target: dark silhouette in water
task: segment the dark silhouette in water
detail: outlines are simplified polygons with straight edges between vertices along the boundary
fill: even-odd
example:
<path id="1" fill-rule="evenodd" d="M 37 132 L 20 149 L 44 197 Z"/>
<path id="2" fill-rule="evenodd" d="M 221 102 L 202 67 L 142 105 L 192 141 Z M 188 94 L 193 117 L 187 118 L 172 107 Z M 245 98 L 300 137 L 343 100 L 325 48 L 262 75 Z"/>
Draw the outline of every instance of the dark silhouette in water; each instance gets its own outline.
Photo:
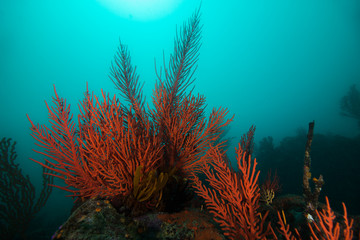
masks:
<path id="1" fill-rule="evenodd" d="M 356 184 L 360 182 L 360 161 L 360 135 L 353 138 L 349 138 L 337 135 L 314 134 L 311 156 L 312 156 L 312 168 L 313 176 L 323 175 L 325 182 L 320 198 L 322 202 L 325 195 L 328 196 L 334 209 L 341 211 L 341 202 L 345 202 L 350 214 L 360 214 L 360 192 L 356 190 Z M 286 137 L 280 141 L 279 146 L 275 146 L 272 137 L 263 138 L 256 148 L 255 154 L 258 160 L 260 169 L 265 172 L 269 169 L 276 169 L 282 185 L 282 193 L 292 193 L 302 195 L 302 189 L 301 182 L 303 171 L 302 173 L 303 160 L 306 138 L 306 131 L 299 130 L 297 135 L 292 137 Z"/>
<path id="2" fill-rule="evenodd" d="M 46 203 L 52 191 L 53 176 L 47 174 L 51 171 L 43 167 L 43 187 L 39 197 L 35 203 L 35 187 L 31 182 L 28 175 L 24 175 L 18 164 L 15 163 L 17 156 L 15 149 L 16 142 L 12 142 L 10 138 L 3 138 L 0 142 L 0 238 L 8 240 L 19 238 L 24 239 L 28 239 L 33 229 L 28 229 L 31 222 Z"/>
<path id="3" fill-rule="evenodd" d="M 341 114 L 344 116 L 356 119 L 357 120 L 359 129 L 360 129 L 360 93 L 357 89 L 355 84 L 353 84 L 350 88 L 346 96 L 342 97 L 341 102 Z"/>

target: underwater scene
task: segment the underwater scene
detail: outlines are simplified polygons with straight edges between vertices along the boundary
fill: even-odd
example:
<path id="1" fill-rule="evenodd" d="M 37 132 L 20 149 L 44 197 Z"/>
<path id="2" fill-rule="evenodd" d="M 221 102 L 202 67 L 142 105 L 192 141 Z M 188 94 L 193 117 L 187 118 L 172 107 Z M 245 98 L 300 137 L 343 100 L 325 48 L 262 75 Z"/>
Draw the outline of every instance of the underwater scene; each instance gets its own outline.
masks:
<path id="1" fill-rule="evenodd" d="M 54 0 L 0 1 L 0 240 L 122 240 L 159 239 L 163 240 L 322 239 L 360 239 L 360 0 L 296 0 L 290 1 L 259 0 L 229 1 L 199 0 Z"/>

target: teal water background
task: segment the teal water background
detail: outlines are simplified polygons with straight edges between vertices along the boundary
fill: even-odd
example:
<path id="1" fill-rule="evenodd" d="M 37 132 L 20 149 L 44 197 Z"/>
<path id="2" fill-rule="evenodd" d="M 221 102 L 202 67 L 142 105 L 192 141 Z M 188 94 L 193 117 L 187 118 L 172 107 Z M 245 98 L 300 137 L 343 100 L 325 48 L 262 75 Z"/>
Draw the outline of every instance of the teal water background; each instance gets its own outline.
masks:
<path id="1" fill-rule="evenodd" d="M 235 117 L 228 134 L 234 138 L 229 151 L 233 157 L 233 148 L 242 134 L 253 124 L 257 127 L 255 138 L 257 142 L 267 136 L 273 136 L 276 143 L 286 136 L 294 135 L 299 128 L 306 129 L 309 121 L 316 120 L 315 133 L 338 134 L 352 138 L 360 133 L 355 120 L 340 115 L 340 100 L 354 83 L 360 89 L 360 1 L 356 0 L 295 0 L 291 1 L 279 0 L 233 0 L 223 1 L 203 0 L 201 6 L 203 29 L 200 57 L 196 74 L 195 91 L 206 96 L 209 111 L 214 107 L 227 107 Z M 40 186 L 41 167 L 28 159 L 40 157 L 31 150 L 36 146 L 30 134 L 30 126 L 26 114 L 36 123 L 48 124 L 48 115 L 44 100 L 51 102 L 54 84 L 59 95 L 67 99 L 75 116 L 78 112 L 78 103 L 81 99 L 88 83 L 89 89 L 98 95 L 102 89 L 111 94 L 119 94 L 108 76 L 111 62 L 118 46 L 119 39 L 129 47 L 133 63 L 137 68 L 141 81 L 145 82 L 144 92 L 149 102 L 156 79 L 154 58 L 158 67 L 162 65 L 164 53 L 166 60 L 172 51 L 176 28 L 186 21 L 200 4 L 198 0 L 184 0 L 169 14 L 161 18 L 145 21 L 116 15 L 97 1 L 41 0 L 0 1 L 0 136 L 10 137 L 17 142 L 18 160 L 25 173 L 29 174 L 36 186 Z M 56 189 L 49 202 L 49 208 L 68 209 L 72 200 L 65 199 L 62 191 Z"/>

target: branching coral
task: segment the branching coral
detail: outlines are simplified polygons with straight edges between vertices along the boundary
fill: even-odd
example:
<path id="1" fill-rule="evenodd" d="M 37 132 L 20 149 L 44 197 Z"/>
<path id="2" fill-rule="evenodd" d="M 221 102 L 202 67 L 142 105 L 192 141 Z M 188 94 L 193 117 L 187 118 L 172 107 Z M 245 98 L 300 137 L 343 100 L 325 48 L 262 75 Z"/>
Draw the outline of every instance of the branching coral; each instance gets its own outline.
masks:
<path id="1" fill-rule="evenodd" d="M 169 65 L 164 67 L 164 78 L 158 73 L 159 80 L 155 88 L 153 98 L 154 109 L 146 109 L 144 99 L 142 95 L 142 87 L 139 83 L 136 68 L 131 65 L 131 59 L 127 47 L 121 43 L 111 69 L 111 78 L 129 105 L 123 104 L 115 97 L 111 98 L 103 92 L 102 100 L 87 91 L 81 105 L 77 124 L 73 121 L 69 105 L 55 92 L 54 103 L 56 107 L 48 107 L 52 127 L 35 125 L 31 120 L 33 135 L 41 149 L 37 152 L 46 156 L 47 164 L 34 160 L 43 166 L 56 172 L 52 175 L 64 180 L 66 185 L 58 187 L 72 193 L 72 196 L 87 198 L 97 196 L 105 198 L 121 197 L 126 198 L 135 193 L 134 199 L 146 204 L 158 201 L 159 197 L 151 188 L 146 187 L 148 183 L 152 183 L 163 176 L 177 175 L 185 178 L 192 172 L 198 172 L 205 160 L 203 156 L 211 144 L 220 147 L 225 143 L 219 140 L 225 126 L 229 124 L 231 120 L 226 120 L 227 110 L 222 108 L 213 110 L 207 121 L 205 117 L 205 98 L 201 96 L 193 96 L 192 91 L 186 92 L 187 88 L 194 80 L 193 75 L 195 71 L 200 45 L 201 33 L 200 18 L 198 10 L 183 27 L 175 40 L 175 53 L 171 55 Z M 139 197 L 139 186 L 143 187 L 143 191 Z M 160 181 L 165 184 L 169 181 Z"/>
<path id="2" fill-rule="evenodd" d="M 254 129 L 250 129 L 249 134 L 243 136 L 236 151 L 239 172 L 234 171 L 226 159 L 225 152 L 217 147 L 211 147 L 204 157 L 208 163 L 204 165 L 203 171 L 207 184 L 194 174 L 192 180 L 196 193 L 204 199 L 208 210 L 213 216 L 224 232 L 230 239 L 279 239 L 274 230 L 275 229 L 282 235 L 284 239 L 291 240 L 302 239 L 299 232 L 296 228 L 294 235 L 290 229 L 290 227 L 287 223 L 284 211 L 278 213 L 278 219 L 279 229 L 273 228 L 266 219 L 269 212 L 266 212 L 262 217 L 259 210 L 260 204 L 260 189 L 258 185 L 258 181 L 259 171 L 256 171 L 257 161 L 251 158 L 246 149 L 251 152 L 251 146 Z M 348 218 L 345 205 L 343 203 L 344 213 L 343 230 L 340 229 L 340 224 L 335 221 L 335 215 L 331 208 L 328 200 L 326 197 L 326 207 L 321 211 L 316 209 L 309 222 L 304 225 L 308 229 L 307 233 L 310 239 L 318 240 L 320 239 L 327 240 L 344 239 L 348 240 L 352 239 L 353 233 L 352 229 L 353 220 Z M 307 154 L 309 158 L 310 152 L 307 147 Z"/>
<path id="3" fill-rule="evenodd" d="M 352 230 L 353 220 L 348 218 L 346 207 L 344 203 L 343 204 L 344 213 L 343 218 L 343 224 L 344 228 L 341 230 L 339 222 L 335 222 L 335 215 L 330 206 L 328 198 L 326 196 L 326 207 L 320 211 L 316 209 L 316 220 L 313 219 L 308 225 L 310 232 L 310 239 L 315 240 L 336 240 L 340 239 L 349 240 L 353 239 L 353 232 Z M 302 239 L 297 229 L 295 229 L 296 236 L 290 230 L 290 226 L 286 223 L 286 219 L 284 213 L 282 212 L 283 217 L 279 212 L 278 214 L 280 229 L 279 231 L 283 237 L 287 240 L 293 240 Z"/>
<path id="4" fill-rule="evenodd" d="M 239 172 L 235 172 L 225 160 L 224 152 L 217 147 L 211 147 L 205 156 L 210 164 L 205 164 L 203 171 L 209 184 L 208 188 L 197 176 L 193 175 L 194 187 L 199 195 L 205 199 L 206 205 L 210 212 L 214 215 L 215 219 L 220 225 L 226 235 L 231 239 L 264 239 L 268 236 L 273 236 L 271 225 L 265 223 L 267 213 L 262 216 L 259 211 L 260 191 L 258 184 L 259 171 L 256 170 L 257 160 L 251 158 L 252 145 L 253 141 L 254 128 L 251 128 L 247 136 L 243 136 L 236 150 Z"/>
<path id="5" fill-rule="evenodd" d="M 335 218 L 335 213 L 331 210 L 328 198 L 326 196 L 326 208 L 321 211 L 316 210 L 317 219 L 318 217 L 318 222 L 312 222 L 309 226 L 312 234 L 312 238 L 317 240 L 322 239 L 335 240 L 340 238 L 340 227 L 339 223 L 334 222 Z M 344 203 L 343 202 L 344 216 L 343 214 L 345 228 L 343 230 L 343 239 L 347 240 L 351 240 L 353 236 L 353 233 L 351 229 L 353 224 L 353 219 L 348 220 L 347 211 Z"/>

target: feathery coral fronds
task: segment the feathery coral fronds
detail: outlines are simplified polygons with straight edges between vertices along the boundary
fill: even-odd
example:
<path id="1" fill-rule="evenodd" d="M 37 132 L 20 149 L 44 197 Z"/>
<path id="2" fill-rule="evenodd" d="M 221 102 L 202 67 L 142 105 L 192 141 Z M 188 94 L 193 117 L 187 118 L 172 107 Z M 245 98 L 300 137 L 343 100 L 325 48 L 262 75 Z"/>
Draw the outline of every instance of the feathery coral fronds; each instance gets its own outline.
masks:
<path id="1" fill-rule="evenodd" d="M 158 77 L 161 84 L 157 86 L 166 88 L 168 99 L 169 97 L 168 104 L 172 106 L 179 105 L 186 92 L 187 87 L 192 84 L 195 79 L 193 79 L 193 75 L 196 71 L 199 54 L 199 50 L 201 45 L 201 31 L 202 27 L 200 24 L 200 9 L 198 9 L 189 20 L 188 23 L 184 23 L 183 27 L 177 33 L 174 43 L 174 53 L 170 57 L 168 67 L 166 67 L 164 62 L 165 81 L 161 79 L 161 73 Z"/>
<path id="2" fill-rule="evenodd" d="M 200 45 L 201 35 L 201 28 L 199 11 L 197 11 L 183 27 L 180 31 L 175 40 L 174 54 L 170 58 L 170 62 L 168 67 L 164 66 L 165 75 L 163 80 L 161 74 L 158 74 L 159 81 L 156 86 L 154 91 L 153 98 L 154 110 L 151 111 L 151 115 L 162 139 L 166 144 L 164 151 L 165 156 L 163 165 L 170 169 L 173 165 L 188 175 L 193 171 L 198 171 L 202 163 L 201 158 L 209 145 L 219 144 L 219 147 L 226 142 L 218 143 L 224 127 L 230 123 L 232 119 L 225 121 L 225 117 L 228 113 L 227 109 L 221 108 L 213 110 L 207 122 L 204 117 L 205 105 L 205 97 L 201 95 L 193 96 L 191 91 L 187 95 L 185 90 L 194 81 L 193 77 L 196 67 Z"/>
<path id="3" fill-rule="evenodd" d="M 114 63 L 112 63 L 110 77 L 118 90 L 120 90 L 121 94 L 124 99 L 130 103 L 131 109 L 135 112 L 135 116 L 141 120 L 145 122 L 145 111 L 144 107 L 145 99 L 143 98 L 142 89 L 144 84 L 140 85 L 139 81 L 139 77 L 136 71 L 136 67 L 133 67 L 131 63 L 131 57 L 128 49 L 125 45 L 120 42 L 117 53 L 114 58 Z"/>
<path id="4" fill-rule="evenodd" d="M 184 177 L 199 170 L 204 163 L 204 155 L 210 145 L 215 145 L 220 148 L 225 142 L 220 140 L 224 127 L 230 123 L 231 119 L 225 120 L 228 111 L 224 108 L 214 109 L 206 121 L 205 116 L 205 98 L 199 95 L 195 96 L 190 92 L 186 92 L 188 86 L 194 81 L 193 76 L 196 66 L 200 46 L 201 32 L 199 11 L 198 10 L 179 32 L 175 40 L 174 54 L 170 58 L 168 67 L 164 66 L 166 77 L 162 80 L 160 75 L 154 91 L 153 101 L 154 109 L 145 109 L 145 101 L 142 95 L 142 86 L 139 82 L 136 70 L 132 65 L 128 49 L 121 42 L 111 68 L 111 78 L 125 100 L 129 102 L 129 106 L 122 104 L 115 96 L 111 98 L 102 92 L 102 101 L 86 91 L 84 99 L 80 104 L 80 111 L 77 124 L 73 121 L 69 105 L 55 92 L 54 103 L 56 107 L 48 107 L 52 128 L 36 125 L 29 119 L 32 125 L 33 136 L 42 149 L 37 152 L 45 156 L 48 166 L 36 160 L 41 165 L 55 171 L 53 175 L 64 180 L 67 186 L 56 186 L 70 192 L 74 196 L 86 198 L 96 196 L 108 198 L 119 197 L 151 201 L 151 204 L 143 203 L 147 205 L 156 205 L 163 188 L 168 181 L 163 180 L 164 176 L 178 175 Z M 146 185 L 159 180 L 157 199 L 152 199 L 154 191 Z M 142 187 L 145 192 L 140 197 L 136 193 Z M 138 184 L 134 187 L 134 180 Z"/>

